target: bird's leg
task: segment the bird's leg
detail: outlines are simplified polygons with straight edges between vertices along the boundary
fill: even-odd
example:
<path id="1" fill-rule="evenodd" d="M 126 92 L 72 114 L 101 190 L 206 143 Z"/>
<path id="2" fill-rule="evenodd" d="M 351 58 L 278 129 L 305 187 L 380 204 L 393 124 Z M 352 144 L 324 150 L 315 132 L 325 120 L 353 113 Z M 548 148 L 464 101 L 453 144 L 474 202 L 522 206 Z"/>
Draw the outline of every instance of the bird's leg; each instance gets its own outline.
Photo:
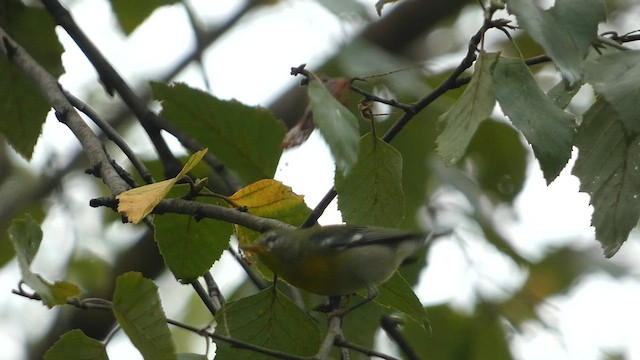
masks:
<path id="1" fill-rule="evenodd" d="M 345 313 L 347 313 L 354 310 L 371 301 L 377 296 L 379 292 L 376 286 L 372 285 L 371 285 L 367 287 L 367 297 L 363 300 L 356 304 L 348 308 L 347 308 Z"/>
<path id="2" fill-rule="evenodd" d="M 329 303 L 316 306 L 314 310 L 325 313 L 329 313 L 334 311 L 340 308 L 341 306 L 342 300 L 342 296 L 329 296 Z"/>
<path id="3" fill-rule="evenodd" d="M 367 297 L 363 300 L 350 307 L 343 307 L 335 308 L 331 313 L 330 311 L 330 316 L 340 316 L 340 317 L 344 316 L 350 312 L 368 303 L 374 299 L 378 294 L 379 292 L 376 286 L 369 286 L 367 289 Z"/>

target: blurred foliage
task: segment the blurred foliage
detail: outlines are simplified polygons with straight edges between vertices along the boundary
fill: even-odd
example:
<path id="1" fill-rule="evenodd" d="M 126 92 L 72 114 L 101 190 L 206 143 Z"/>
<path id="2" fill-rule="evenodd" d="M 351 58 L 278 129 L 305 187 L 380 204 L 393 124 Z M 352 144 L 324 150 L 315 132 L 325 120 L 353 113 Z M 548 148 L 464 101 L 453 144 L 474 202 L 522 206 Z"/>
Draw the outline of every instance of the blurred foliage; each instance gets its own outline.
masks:
<path id="1" fill-rule="evenodd" d="M 423 307 L 410 287 L 417 283 L 433 245 L 418 252 L 382 290 L 378 299 L 345 316 L 343 327 L 346 341 L 374 349 L 382 316 L 397 316 L 397 327 L 410 348 L 425 359 L 511 359 L 510 338 L 528 321 L 544 322 L 538 312 L 552 297 L 569 293 L 588 273 L 604 272 L 616 277 L 627 275 L 629 269 L 611 264 L 593 251 L 560 246 L 549 248 L 535 261 L 522 254 L 504 230 L 501 214 L 508 212 L 523 189 L 531 159 L 541 166 L 548 184 L 565 168 L 574 145 L 580 152 L 573 171 L 594 208 L 593 225 L 607 256 L 614 256 L 640 218 L 639 126 L 640 56 L 637 50 L 585 55 L 597 37 L 597 26 L 605 17 L 603 0 L 559 0 L 546 11 L 525 0 L 508 0 L 506 9 L 516 16 L 522 30 L 491 45 L 491 53 L 479 52 L 480 62 L 462 73 L 461 82 L 416 114 L 388 145 L 380 140 L 403 114 L 402 109 L 376 103 L 370 116 L 360 120 L 362 95 L 353 90 L 336 100 L 319 79 L 310 82 L 307 91 L 315 124 L 324 136 L 338 164 L 336 180 L 339 204 L 346 222 L 418 229 L 451 230 L 452 225 L 439 223 L 443 213 L 455 213 L 454 228 L 472 228 L 482 244 L 509 262 L 517 264 L 528 273 L 522 285 L 499 298 L 486 297 L 473 289 L 475 302 L 465 312 L 449 304 Z M 0 152 L 0 265 L 19 262 L 24 283 L 52 306 L 74 300 L 80 285 L 86 294 L 113 296 L 116 319 L 134 345 L 149 358 L 201 358 L 173 328 L 169 329 L 155 283 L 134 272 L 113 280 L 124 271 L 115 265 L 120 257 L 136 267 L 151 254 L 131 254 L 129 248 L 100 239 L 100 247 L 80 236 L 61 274 L 69 280 L 51 284 L 30 269 L 40 243 L 39 230 L 50 209 L 50 195 L 64 191 L 65 173 L 79 168 L 78 164 L 54 177 L 42 176 L 16 158 L 30 158 L 50 108 L 35 86 L 3 55 L 0 59 L 0 137 L 19 154 Z M 229 199 L 201 200 L 298 225 L 311 213 L 298 193 L 273 180 L 286 127 L 269 110 L 221 99 L 187 85 L 152 82 L 153 97 L 161 102 L 161 116 L 205 146 L 246 186 Z M 299 294 L 284 284 L 258 292 L 249 280 L 227 296 L 228 300 L 214 318 L 196 297 L 190 298 L 179 320 L 199 328 L 216 321 L 214 332 L 273 349 L 304 355 L 314 354 L 327 330 L 325 314 L 300 309 L 301 304 L 311 309 L 326 299 L 306 293 Z M 314 73 L 347 79 L 364 92 L 412 106 L 449 77 L 451 65 L 435 70 L 424 62 L 458 64 L 473 34 L 454 15 L 431 27 L 433 33 L 449 34 L 448 53 L 433 59 L 424 36 L 402 52 L 392 53 L 359 37 L 345 43 Z M 186 283 L 198 278 L 217 261 L 228 247 L 232 227 L 220 221 L 167 213 L 154 219 L 156 239 L 171 275 Z M 16 0 L 5 0 L 0 6 L 0 26 L 56 78 L 62 74 L 61 50 L 51 18 L 44 9 Z M 112 0 L 110 4 L 122 31 L 129 36 L 162 6 L 188 6 L 195 34 L 211 28 L 231 36 L 236 26 L 225 29 L 223 23 L 197 24 L 197 2 L 181 4 L 173 0 L 136 1 Z M 105 345 L 86 335 L 89 331 L 73 330 L 65 333 L 63 315 L 42 339 L 48 358 L 106 358 Z M 383 23 L 411 2 L 380 1 L 370 6 L 354 0 L 317 0 L 341 24 Z M 528 66 L 521 60 L 547 54 L 557 70 L 555 87 L 544 94 L 538 72 L 551 66 Z M 218 358 L 264 358 L 259 354 L 216 341 Z M 224 179 L 202 162 L 190 173 L 209 180 L 205 193 L 210 195 Z M 591 84 L 599 98 L 576 107 L 568 106 L 580 88 Z M 279 6 L 283 1 L 249 1 L 243 11 L 257 18 L 269 13 L 261 5 Z M 633 2 L 609 1 L 606 5 L 613 21 L 632 8 Z M 463 203 L 441 203 L 442 193 L 459 195 Z M 178 184 L 168 197 L 184 197 L 189 187 Z M 103 232 L 116 220 L 111 212 L 101 218 Z M 235 228 L 241 242 L 257 234 Z M 153 173 L 161 180 L 159 162 L 150 160 Z M 468 4 L 480 20 L 483 15 L 475 1 Z M 358 351 L 349 350 L 352 359 L 369 358 Z M 602 355 L 612 359 L 624 357 L 613 350 Z M 13 247 L 5 231 L 16 217 L 11 232 Z M 494 111 L 496 100 L 507 117 Z M 237 44 L 239 48 L 257 44 Z"/>
<path id="2" fill-rule="evenodd" d="M 426 309 L 433 332 L 431 336 L 425 337 L 418 336 L 420 333 L 410 321 L 404 324 L 403 332 L 408 343 L 415 347 L 415 351 L 424 358 L 445 359 L 470 359 L 477 360 L 490 359 L 503 360 L 512 359 L 499 312 L 493 304 L 481 303 L 476 306 L 473 314 L 463 314 L 455 311 L 444 305 Z"/>
<path id="3" fill-rule="evenodd" d="M 180 2 L 177 0 L 150 0 L 138 3 L 125 0 L 111 0 L 111 5 L 121 27 L 125 34 L 129 35 L 151 15 L 153 11 L 163 6 L 174 4 Z"/>

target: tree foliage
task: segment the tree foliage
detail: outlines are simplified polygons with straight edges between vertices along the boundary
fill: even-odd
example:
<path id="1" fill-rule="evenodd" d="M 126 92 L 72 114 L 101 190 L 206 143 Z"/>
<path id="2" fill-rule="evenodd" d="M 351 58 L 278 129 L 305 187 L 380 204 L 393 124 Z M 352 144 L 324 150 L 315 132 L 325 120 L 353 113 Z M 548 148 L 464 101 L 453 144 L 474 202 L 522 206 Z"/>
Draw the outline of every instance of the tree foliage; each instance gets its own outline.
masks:
<path id="1" fill-rule="evenodd" d="M 75 159 L 40 181 L 31 181 L 20 163 L 1 153 L 8 165 L 0 176 L 0 193 L 8 195 L 0 209 L 0 221 L 10 241 L 0 242 L 1 264 L 16 259 L 22 275 L 16 294 L 53 307 L 75 308 L 80 313 L 94 309 L 111 314 L 87 330 L 70 319 L 60 320 L 30 355 L 47 359 L 107 359 L 108 330 L 117 324 L 145 359 L 210 358 L 214 352 L 196 354 L 179 341 L 174 326 L 216 345 L 217 358 L 336 358 L 382 356 L 373 350 L 375 332 L 380 325 L 398 346 L 398 357 L 450 359 L 512 359 L 505 322 L 517 330 L 525 321 L 540 321 L 535 308 L 546 298 L 567 292 L 580 276 L 596 267 L 618 276 L 622 271 L 570 248 L 555 248 L 537 263 L 518 251 L 501 227 L 494 210 L 511 206 L 523 187 L 528 163 L 534 160 L 549 185 L 567 167 L 574 146 L 579 150 L 573 171 L 594 208 L 592 223 L 606 258 L 616 255 L 640 219 L 640 50 L 631 50 L 639 34 L 598 33 L 598 28 L 608 20 L 603 0 L 558 0 L 547 11 L 526 0 L 495 1 L 469 4 L 481 24 L 475 34 L 469 33 L 455 68 L 440 72 L 425 72 L 416 65 L 425 60 L 381 40 L 374 37 L 398 36 L 398 43 L 422 38 L 424 31 L 451 25 L 430 23 L 415 34 L 394 34 L 389 21 L 410 21 L 406 10 L 419 5 L 446 18 L 465 2 L 450 2 L 444 10 L 435 3 L 381 0 L 367 8 L 355 1 L 317 1 L 338 15 L 348 10 L 370 25 L 323 66 L 313 70 L 289 63 L 309 101 L 305 112 L 289 99 L 287 110 L 276 101 L 270 109 L 218 98 L 211 93 L 168 78 L 148 83 L 152 92 L 134 91 L 57 0 L 43 0 L 44 8 L 9 0 L 0 4 L 0 82 L 1 134 L 16 154 L 30 161 L 47 113 L 52 107 L 61 127 L 68 126 L 83 148 L 74 159 L 88 158 L 87 172 L 103 183 L 101 195 L 85 201 L 105 212 L 104 224 L 115 223 L 117 214 L 145 230 L 141 242 L 156 243 L 162 262 L 129 264 L 137 248 L 113 251 L 114 264 L 107 264 L 92 253 L 88 262 L 78 257 L 68 263 L 69 279 L 51 282 L 30 269 L 44 236 L 40 226 L 46 197 L 82 162 Z M 241 244 L 253 241 L 270 228 L 314 225 L 336 195 L 343 220 L 350 224 L 417 229 L 429 224 L 431 231 L 457 233 L 459 228 L 439 222 L 438 196 L 444 192 L 462 194 L 471 209 L 463 217 L 496 252 L 529 271 L 527 281 L 505 300 L 479 298 L 472 313 L 463 313 L 445 305 L 424 308 L 413 291 L 425 259 L 424 250 L 381 288 L 377 300 L 343 317 L 308 310 L 325 300 L 278 282 L 267 286 L 274 277 L 268 270 L 248 263 L 230 241 L 234 234 Z M 335 183 L 319 204 L 308 204 L 287 185 L 273 179 L 284 149 L 304 142 L 316 127 L 335 159 Z M 275 1 L 249 1 L 221 27 L 205 31 L 189 1 L 110 1 L 123 33 L 129 36 L 157 10 L 166 6 L 184 6 L 198 41 L 190 61 L 202 63 L 202 54 L 242 18 L 279 3 Z M 52 24 L 58 24 L 82 50 L 97 71 L 106 96 L 117 94 L 123 100 L 121 114 L 92 108 L 59 86 L 57 79 L 62 74 L 61 49 Z M 178 282 L 192 286 L 207 319 L 167 319 L 153 277 L 166 267 Z M 222 295 L 210 270 L 225 251 L 234 254 L 248 276 L 244 284 L 233 293 Z M 128 125 L 142 128 L 158 156 L 145 162 L 127 146 L 139 140 L 121 136 Z M 166 140 L 167 133 L 194 156 L 183 160 Z M 558 84 L 544 92 L 539 71 L 553 72 Z M 579 90 L 592 88 L 596 95 L 578 105 L 571 103 Z M 571 269 L 551 276 L 560 253 Z M 342 87 L 333 87 L 324 74 L 334 75 Z M 100 282 L 96 271 L 114 276 Z M 150 99 L 156 100 L 162 110 L 154 111 Z M 97 132 L 87 125 L 91 121 L 101 129 Z"/>

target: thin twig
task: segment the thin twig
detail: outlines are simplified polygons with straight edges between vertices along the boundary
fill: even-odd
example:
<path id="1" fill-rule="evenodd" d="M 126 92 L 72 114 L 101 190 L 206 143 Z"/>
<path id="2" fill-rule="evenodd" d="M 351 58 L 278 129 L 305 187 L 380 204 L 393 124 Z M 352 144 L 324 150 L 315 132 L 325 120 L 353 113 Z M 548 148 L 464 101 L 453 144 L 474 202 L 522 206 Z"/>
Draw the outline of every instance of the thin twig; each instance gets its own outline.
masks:
<path id="1" fill-rule="evenodd" d="M 310 215 L 305 220 L 300 227 L 303 228 L 307 228 L 315 225 L 317 221 L 324 212 L 325 210 L 334 199 L 337 195 L 335 188 L 331 188 L 320 201 L 312 211 Z"/>
<path id="2" fill-rule="evenodd" d="M 193 60 L 197 62 L 199 70 L 201 73 L 204 84 L 205 89 L 210 92 L 211 88 L 208 74 L 204 65 L 203 58 L 203 51 L 201 50 L 206 48 L 203 42 L 203 38 L 204 32 L 203 27 L 196 15 L 196 11 L 192 7 L 188 1 L 183 1 L 182 4 L 187 14 L 191 28 L 194 34 L 196 41 L 196 47 L 199 51 L 196 52 L 197 58 Z"/>
<path id="3" fill-rule="evenodd" d="M 108 345 L 115 335 L 121 330 L 121 326 L 120 325 L 116 323 L 114 327 L 112 329 L 107 335 L 103 341 L 105 346 Z"/>
<path id="4" fill-rule="evenodd" d="M 223 341 L 230 344 L 234 347 L 240 349 L 244 349 L 253 351 L 261 354 L 268 355 L 275 358 L 286 360 L 316 360 L 313 358 L 308 357 L 293 355 L 286 352 L 278 351 L 262 347 L 243 341 L 215 333 L 211 332 L 207 332 L 206 334 L 213 339 Z"/>
<path id="5" fill-rule="evenodd" d="M 216 306 L 209 295 L 204 289 L 197 279 L 193 281 L 192 280 L 191 284 L 194 289 L 211 314 L 215 316 L 217 312 L 220 308 Z"/>
<path id="6" fill-rule="evenodd" d="M 88 117 L 104 132 L 107 137 L 118 146 L 131 162 L 142 178 L 147 184 L 153 183 L 154 180 L 150 172 L 141 160 L 132 150 L 127 143 L 109 123 L 103 120 L 101 116 L 91 107 L 68 91 L 63 89 L 63 93 L 72 105 Z"/>
<path id="7" fill-rule="evenodd" d="M 626 47 L 619 42 L 612 38 L 607 37 L 603 36 L 598 36 L 596 43 L 599 44 L 612 47 L 613 48 L 624 51 L 628 51 L 632 49 Z"/>
<path id="8" fill-rule="evenodd" d="M 385 99 L 377 96 L 355 86 L 351 84 L 349 89 L 363 96 L 365 99 L 385 104 L 402 110 L 406 113 L 411 113 L 414 109 L 409 105 L 401 103 L 394 99 Z"/>
<path id="9" fill-rule="evenodd" d="M 381 319 L 381 326 L 384 331 L 388 334 L 390 338 L 394 340 L 401 350 L 406 356 L 410 360 L 421 360 L 421 357 L 417 353 L 413 347 L 399 330 L 398 327 L 399 321 L 389 316 L 384 315 Z"/>
<path id="10" fill-rule="evenodd" d="M 334 344 L 340 347 L 350 349 L 358 352 L 370 357 L 376 357 L 388 360 L 400 360 L 393 356 L 383 353 L 364 347 L 360 345 L 348 342 L 341 338 L 336 338 Z"/>
<path id="11" fill-rule="evenodd" d="M 132 175 L 121 166 L 113 159 L 111 158 L 110 154 L 106 152 L 105 148 L 105 153 L 109 159 L 112 165 L 118 174 L 131 188 L 138 187 L 137 181 L 134 179 Z M 92 171 L 93 170 L 89 169 L 85 172 L 91 175 Z"/>
<path id="12" fill-rule="evenodd" d="M 225 299 L 218 286 L 210 271 L 206 271 L 203 277 L 207 286 L 207 291 L 215 306 L 217 310 L 221 309 L 222 305 L 225 303 Z"/>
<path id="13" fill-rule="evenodd" d="M 229 252 L 243 269 L 247 275 L 250 281 L 260 290 L 266 289 L 269 285 L 262 276 L 258 273 L 256 269 L 248 265 L 238 253 L 230 245 L 228 249 Z"/>

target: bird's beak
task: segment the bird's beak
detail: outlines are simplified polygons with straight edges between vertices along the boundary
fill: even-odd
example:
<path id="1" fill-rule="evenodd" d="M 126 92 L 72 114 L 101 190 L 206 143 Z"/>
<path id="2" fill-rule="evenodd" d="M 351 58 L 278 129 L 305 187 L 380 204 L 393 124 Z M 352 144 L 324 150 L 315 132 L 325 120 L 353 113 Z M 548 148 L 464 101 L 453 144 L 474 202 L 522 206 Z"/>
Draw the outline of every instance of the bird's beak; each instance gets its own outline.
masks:
<path id="1" fill-rule="evenodd" d="M 263 247 L 258 244 L 254 243 L 250 243 L 252 244 L 243 244 L 238 247 L 244 252 L 253 253 L 259 253 L 262 248 L 263 250 Z"/>
<path id="2" fill-rule="evenodd" d="M 255 243 L 245 244 L 239 245 L 241 259 L 248 265 L 253 265 L 255 261 L 255 257 L 264 252 L 264 247 L 259 244 Z"/>

